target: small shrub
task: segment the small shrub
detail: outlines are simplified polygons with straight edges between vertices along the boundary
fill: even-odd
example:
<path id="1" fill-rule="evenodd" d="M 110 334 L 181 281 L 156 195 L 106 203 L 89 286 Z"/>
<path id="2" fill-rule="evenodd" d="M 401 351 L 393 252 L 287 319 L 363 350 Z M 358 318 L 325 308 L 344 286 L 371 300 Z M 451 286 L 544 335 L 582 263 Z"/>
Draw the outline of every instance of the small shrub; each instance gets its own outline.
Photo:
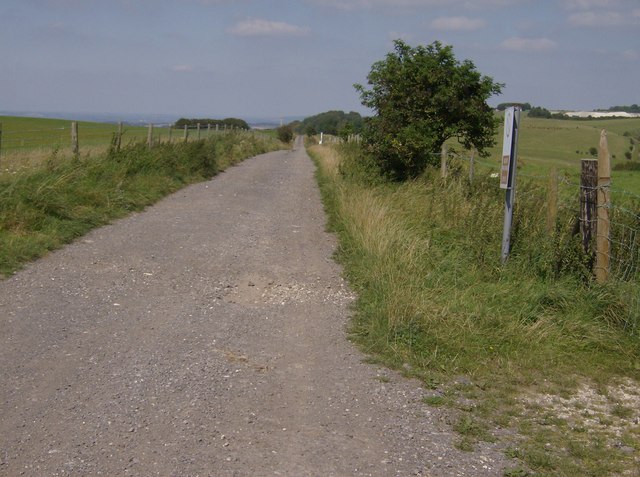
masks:
<path id="1" fill-rule="evenodd" d="M 281 125 L 277 130 L 277 136 L 280 141 L 284 143 L 290 143 L 294 137 L 294 133 L 292 127 L 289 125 Z"/>

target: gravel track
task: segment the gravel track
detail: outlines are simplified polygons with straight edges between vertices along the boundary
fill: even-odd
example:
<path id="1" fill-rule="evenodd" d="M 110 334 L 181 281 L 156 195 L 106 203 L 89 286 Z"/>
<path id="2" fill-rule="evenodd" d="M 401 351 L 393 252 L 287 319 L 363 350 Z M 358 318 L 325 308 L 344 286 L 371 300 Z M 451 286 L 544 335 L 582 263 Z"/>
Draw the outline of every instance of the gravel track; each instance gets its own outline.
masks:
<path id="1" fill-rule="evenodd" d="M 422 403 L 425 392 L 416 381 L 408 380 L 391 371 L 363 362 L 364 356 L 344 337 L 352 296 L 331 256 L 336 246 L 335 237 L 325 232 L 325 219 L 311 164 L 298 138 L 295 150 L 270 153 L 250 159 L 208 182 L 191 186 L 138 213 L 92 232 L 72 244 L 32 264 L 0 284 L 0 476 L 126 476 L 318 476 L 499 475 L 506 462 L 498 450 L 487 443 L 471 454 L 455 450 L 447 413 Z"/>

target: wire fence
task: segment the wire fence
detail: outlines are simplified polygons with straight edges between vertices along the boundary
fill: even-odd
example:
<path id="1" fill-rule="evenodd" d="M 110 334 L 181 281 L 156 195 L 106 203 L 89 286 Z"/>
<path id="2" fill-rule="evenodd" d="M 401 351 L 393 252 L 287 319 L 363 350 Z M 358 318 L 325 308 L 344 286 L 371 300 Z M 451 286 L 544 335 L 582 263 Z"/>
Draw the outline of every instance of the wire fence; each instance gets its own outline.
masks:
<path id="1" fill-rule="evenodd" d="M 545 210 L 547 219 L 546 230 L 553 240 L 560 241 L 568 239 L 564 235 L 578 235 L 584 227 L 582 223 L 580 198 L 587 186 L 581 182 L 579 167 L 569 170 L 562 170 L 550 167 L 547 174 L 538 174 L 523 170 L 517 171 L 517 182 L 525 187 L 519 187 L 516 193 L 516 201 L 537 201 L 538 207 Z M 633 191 L 626 190 L 616 185 L 615 176 L 610 186 L 611 200 L 604 206 L 608 211 L 609 232 L 606 237 L 610 245 L 607 253 L 608 271 L 611 278 L 626 282 L 640 282 L 640 195 Z M 495 188 L 499 188 L 501 165 L 500 159 L 482 158 L 475 157 L 468 151 L 460 152 L 446 151 L 446 164 L 443 169 L 463 168 L 471 181 L 481 178 L 495 179 Z M 345 138 L 325 134 L 320 139 L 327 144 L 346 143 L 361 143 L 360 135 L 350 135 Z M 598 232 L 594 230 L 593 236 L 585 244 L 585 254 L 595 254 L 595 242 Z M 432 163 L 442 159 L 442 154 L 435 153 Z M 525 213 L 532 208 L 519 207 L 518 213 Z M 636 298 L 640 312 L 640 293 Z M 564 224 L 557 224 L 559 220 L 569 221 Z M 625 171 L 619 171 L 620 176 L 628 173 Z M 596 220 L 594 216 L 592 225 L 595 228 Z M 595 186 L 593 193 L 597 192 L 599 188 Z M 590 246 L 594 250 L 586 250 Z"/>
<path id="2" fill-rule="evenodd" d="M 610 265 L 610 277 L 623 281 L 636 281 L 640 279 L 640 195 L 616 186 L 615 175 L 610 187 L 611 200 L 605 207 L 608 211 L 608 218 L 610 231 L 607 238 L 610 244 L 608 257 Z M 580 197 L 587 187 L 580 181 L 580 177 L 574 173 L 552 169 L 548 175 L 533 174 L 522 171 L 517 172 L 518 183 L 527 187 L 520 187 L 516 194 L 518 200 L 528 200 L 526 195 L 547 198 L 539 204 L 540 208 L 548 209 L 554 207 L 556 211 L 549 211 L 553 217 L 571 217 L 573 220 L 565 233 L 578 234 L 582 225 Z M 472 162 L 477 176 L 484 175 L 495 179 L 497 188 L 501 163 L 486 159 L 477 160 L 463 154 L 449 154 L 447 159 L 450 164 L 463 164 L 469 169 Z M 556 233 L 558 224 L 553 224 L 549 233 Z M 557 201 L 554 205 L 550 198 L 557 197 Z M 592 192 L 597 192 L 597 185 Z"/>
<path id="3" fill-rule="evenodd" d="M 222 125 L 191 125 L 178 128 L 165 124 L 150 124 L 139 126 L 122 123 L 94 123 L 66 121 L 59 120 L 60 125 L 49 127 L 3 129 L 0 122 L 0 156 L 16 153 L 38 150 L 43 151 L 48 151 L 87 147 L 108 147 L 115 138 L 124 143 L 146 141 L 152 144 L 164 141 L 170 141 L 202 139 L 212 135 L 228 132 L 237 129 L 230 126 Z"/>

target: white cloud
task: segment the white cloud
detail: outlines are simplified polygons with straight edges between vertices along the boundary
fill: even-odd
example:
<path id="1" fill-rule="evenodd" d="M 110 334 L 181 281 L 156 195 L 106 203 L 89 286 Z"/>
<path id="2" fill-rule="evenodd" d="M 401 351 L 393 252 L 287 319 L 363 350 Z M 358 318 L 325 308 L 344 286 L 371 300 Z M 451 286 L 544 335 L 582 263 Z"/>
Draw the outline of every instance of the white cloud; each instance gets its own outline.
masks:
<path id="1" fill-rule="evenodd" d="M 469 31 L 481 29 L 487 24 L 483 19 L 463 17 L 440 17 L 431 22 L 431 27 L 437 30 L 450 31 Z"/>
<path id="2" fill-rule="evenodd" d="M 227 30 L 229 33 L 239 36 L 303 36 L 309 33 L 309 29 L 305 27 L 301 27 L 283 22 L 272 21 L 256 18 L 243 20 Z"/>
<path id="3" fill-rule="evenodd" d="M 565 7 L 572 10 L 579 9 L 586 10 L 590 10 L 596 8 L 609 8 L 614 7 L 620 3 L 619 0 L 565 0 Z"/>
<path id="4" fill-rule="evenodd" d="M 590 11 L 571 14 L 568 18 L 569 24 L 573 26 L 599 27 L 606 26 L 622 26 L 629 23 L 629 19 L 621 13 L 613 11 L 600 12 Z"/>
<path id="5" fill-rule="evenodd" d="M 545 38 L 530 38 L 512 37 L 503 41 L 501 45 L 504 49 L 515 51 L 547 51 L 556 48 L 557 44 L 552 40 Z"/>

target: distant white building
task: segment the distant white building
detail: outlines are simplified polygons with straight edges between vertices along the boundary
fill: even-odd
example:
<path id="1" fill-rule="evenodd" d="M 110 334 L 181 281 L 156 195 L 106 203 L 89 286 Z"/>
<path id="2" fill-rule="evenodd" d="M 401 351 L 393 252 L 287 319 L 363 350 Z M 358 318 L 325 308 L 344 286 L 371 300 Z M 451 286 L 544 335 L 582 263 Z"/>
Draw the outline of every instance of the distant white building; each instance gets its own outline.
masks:
<path id="1" fill-rule="evenodd" d="M 640 118 L 640 113 L 631 113 L 620 111 L 605 112 L 585 111 L 552 111 L 553 115 L 558 113 L 563 114 L 569 117 L 582 118 L 586 118 L 590 117 L 595 118 L 611 118 L 615 117 L 622 118 Z"/>

